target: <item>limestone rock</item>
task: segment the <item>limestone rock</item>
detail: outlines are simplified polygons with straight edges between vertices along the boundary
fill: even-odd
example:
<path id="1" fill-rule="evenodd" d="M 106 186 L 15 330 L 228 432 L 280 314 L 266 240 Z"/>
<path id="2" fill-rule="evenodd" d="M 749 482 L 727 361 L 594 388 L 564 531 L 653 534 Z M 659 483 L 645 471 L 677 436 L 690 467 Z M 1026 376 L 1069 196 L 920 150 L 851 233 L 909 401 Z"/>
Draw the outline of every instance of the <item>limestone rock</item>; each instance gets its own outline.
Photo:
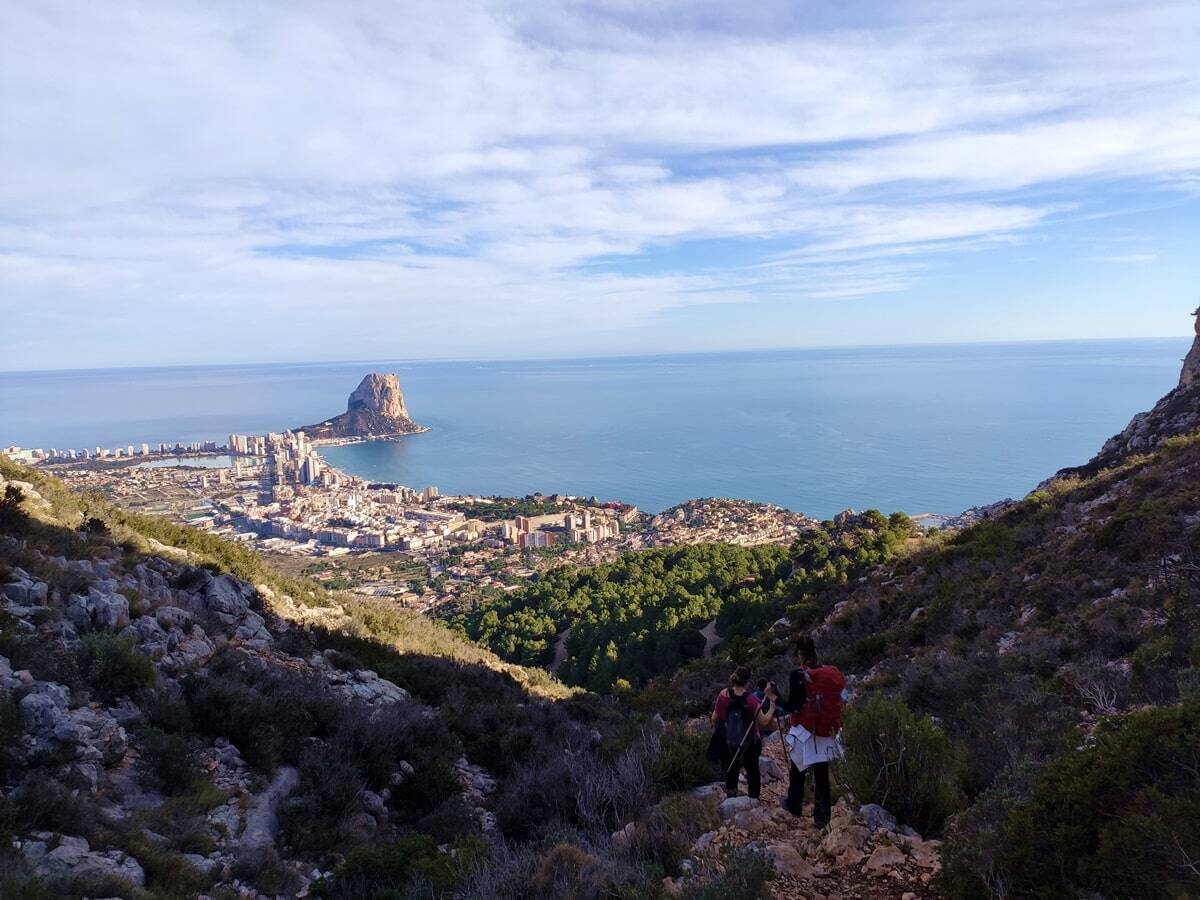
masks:
<path id="1" fill-rule="evenodd" d="M 381 437 L 412 433 L 422 429 L 410 419 L 398 377 L 393 374 L 372 373 L 366 375 L 348 399 L 346 412 L 320 423 L 297 429 L 315 440 L 358 437 Z"/>
<path id="2" fill-rule="evenodd" d="M 1151 451 L 1173 436 L 1188 433 L 1200 428 L 1200 317 L 1198 308 L 1195 326 L 1197 336 L 1184 362 L 1177 387 L 1162 397 L 1152 409 L 1135 415 L 1124 430 L 1107 441 L 1096 456 L 1084 466 L 1060 470 L 1053 478 L 1072 476 L 1090 476 L 1103 469 L 1117 464 L 1132 454 Z"/>
<path id="3" fill-rule="evenodd" d="M 865 865 L 866 871 L 870 874 L 878 876 L 885 876 L 892 870 L 902 865 L 905 860 L 905 854 L 894 845 L 882 844 L 872 852 Z"/>
<path id="4" fill-rule="evenodd" d="M 766 849 L 778 873 L 797 878 L 812 878 L 815 874 L 814 868 L 793 845 L 785 843 L 775 843 L 769 845 Z"/>
<path id="5" fill-rule="evenodd" d="M 894 816 L 885 809 L 877 804 L 864 804 L 859 811 L 865 826 L 873 831 L 880 831 L 897 832 L 898 824 Z"/>
<path id="6" fill-rule="evenodd" d="M 718 807 L 718 813 L 723 821 L 727 821 L 738 814 L 752 809 L 758 806 L 759 801 L 747 796 L 734 796 L 726 799 L 721 802 Z"/>
<path id="7" fill-rule="evenodd" d="M 847 867 L 852 867 L 862 862 L 867 856 L 865 849 L 869 836 L 868 829 L 855 825 L 832 829 L 821 843 L 821 850 L 829 856 L 837 860 L 840 865 Z"/>
<path id="8" fill-rule="evenodd" d="M 39 832 L 34 834 L 35 840 L 25 841 L 20 851 L 25 860 L 39 874 L 53 878 L 120 878 L 136 888 L 143 888 L 145 881 L 144 871 L 136 859 L 119 851 L 92 851 L 86 838 L 60 835 L 55 843 L 55 836 L 46 832 Z"/>
<path id="9" fill-rule="evenodd" d="M 715 830 L 703 833 L 697 838 L 693 845 L 693 853 L 700 855 L 704 853 L 709 847 L 718 834 Z"/>
<path id="10" fill-rule="evenodd" d="M 130 625 L 129 606 L 128 601 L 123 595 L 105 591 L 95 586 L 91 586 L 86 595 L 73 594 L 65 608 L 64 613 L 68 620 L 77 628 L 83 630 L 97 629 L 106 630 L 120 630 Z"/>
<path id="11" fill-rule="evenodd" d="M 1192 315 L 1196 317 L 1194 325 L 1196 336 L 1190 349 L 1184 360 L 1179 382 L 1179 387 L 1185 387 L 1200 381 L 1200 307 Z"/>

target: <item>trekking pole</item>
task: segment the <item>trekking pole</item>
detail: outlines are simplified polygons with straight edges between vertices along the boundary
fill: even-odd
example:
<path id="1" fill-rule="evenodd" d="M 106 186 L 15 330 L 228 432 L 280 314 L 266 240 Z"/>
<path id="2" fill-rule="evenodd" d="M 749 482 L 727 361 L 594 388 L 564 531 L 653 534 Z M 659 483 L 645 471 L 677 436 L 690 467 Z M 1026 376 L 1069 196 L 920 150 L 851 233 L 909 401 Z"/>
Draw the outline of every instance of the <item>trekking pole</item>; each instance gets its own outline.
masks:
<path id="1" fill-rule="evenodd" d="M 782 718 L 777 715 L 776 718 L 777 732 L 780 738 L 781 752 L 784 758 L 784 773 L 790 775 L 790 758 L 786 744 L 786 740 L 782 722 Z"/>

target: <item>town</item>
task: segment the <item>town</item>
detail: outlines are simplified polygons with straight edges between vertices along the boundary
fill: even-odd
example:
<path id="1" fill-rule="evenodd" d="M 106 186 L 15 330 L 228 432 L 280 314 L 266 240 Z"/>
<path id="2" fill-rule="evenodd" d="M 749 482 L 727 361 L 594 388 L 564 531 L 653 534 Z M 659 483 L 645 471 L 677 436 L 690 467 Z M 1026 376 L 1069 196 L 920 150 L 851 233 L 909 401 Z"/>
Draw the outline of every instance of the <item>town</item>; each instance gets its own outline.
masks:
<path id="1" fill-rule="evenodd" d="M 434 485 L 416 489 L 398 484 L 370 482 L 328 466 L 304 431 L 257 435 L 231 434 L 223 446 L 216 442 L 76 450 L 7 448 L 4 453 L 51 471 L 76 489 L 96 492 L 125 508 L 165 517 L 252 546 L 283 570 L 312 576 L 326 584 L 428 612 L 473 590 L 510 591 L 540 572 L 557 565 L 594 565 L 610 561 L 623 552 L 657 546 L 722 541 L 746 546 L 767 543 L 788 544 L 817 521 L 772 505 L 725 499 L 692 500 L 654 516 L 622 502 L 554 494 L 512 498 L 442 495 Z"/>

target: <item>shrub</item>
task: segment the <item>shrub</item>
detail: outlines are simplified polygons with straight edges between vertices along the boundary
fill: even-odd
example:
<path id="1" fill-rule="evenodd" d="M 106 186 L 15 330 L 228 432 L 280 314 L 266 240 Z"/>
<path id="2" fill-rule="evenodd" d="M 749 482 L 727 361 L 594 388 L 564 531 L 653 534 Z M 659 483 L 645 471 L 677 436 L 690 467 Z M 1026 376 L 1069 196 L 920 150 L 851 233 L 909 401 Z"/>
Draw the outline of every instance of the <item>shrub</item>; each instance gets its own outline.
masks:
<path id="1" fill-rule="evenodd" d="M 598 861 L 595 856 L 572 844 L 561 843 L 554 846 L 545 854 L 529 881 L 530 887 L 540 894 L 546 896 L 567 896 L 573 893 L 572 889 L 579 886 L 593 875 L 598 867 Z"/>
<path id="2" fill-rule="evenodd" d="M 1195 867 L 1200 855 L 1200 700 L 1192 697 L 1179 706 L 1147 710 L 1103 723 L 1094 744 L 1083 751 L 1066 753 L 1052 761 L 1035 781 L 1029 799 L 1011 806 L 999 827 L 973 838 L 999 848 L 994 877 L 1006 884 L 1012 896 L 1054 897 L 1112 893 L 1117 885 L 1121 896 L 1133 898 L 1180 898 L 1200 893 L 1200 876 Z"/>
<path id="3" fill-rule="evenodd" d="M 661 738 L 659 751 L 651 765 L 651 777 L 667 791 L 684 790 L 713 781 L 715 772 L 705 757 L 710 735 L 703 730 L 691 729 L 672 723 L 665 730 Z"/>
<path id="4" fill-rule="evenodd" d="M 179 794 L 191 788 L 198 774 L 193 768 L 189 759 L 189 744 L 182 735 L 167 733 L 156 727 L 147 727 L 140 735 L 142 743 L 142 759 L 161 790 L 168 795 Z"/>
<path id="5" fill-rule="evenodd" d="M 922 831 L 939 832 L 946 818 L 958 808 L 960 801 L 958 782 L 959 762 L 947 736 L 928 716 L 918 717 L 898 698 L 875 694 L 861 704 L 847 707 L 843 732 L 846 760 L 843 766 L 844 776 L 859 802 L 881 804 L 900 819 Z"/>
<path id="6" fill-rule="evenodd" d="M 479 824 L 473 813 L 461 796 L 452 796 L 429 813 L 419 819 L 417 823 L 418 830 L 432 836 L 438 844 L 450 843 L 457 838 L 478 832 Z"/>
<path id="7" fill-rule="evenodd" d="M 58 781 L 43 777 L 39 773 L 27 776 L 17 790 L 13 800 L 15 830 L 22 834 L 37 830 L 52 831 L 82 836 L 95 843 L 107 835 L 94 800 L 88 795 L 69 789 Z"/>
<path id="8" fill-rule="evenodd" d="M 152 661 L 137 650 L 133 640 L 103 632 L 93 632 L 83 636 L 77 651 L 77 659 L 82 676 L 95 696 L 109 704 L 121 697 L 133 695 L 142 690 L 153 687 L 157 682 L 157 672 Z"/>
<path id="9" fill-rule="evenodd" d="M 30 517 L 21 506 L 25 495 L 16 485 L 8 484 L 5 488 L 3 495 L 0 499 L 0 533 L 19 535 L 24 534 L 30 527 Z"/>
<path id="10" fill-rule="evenodd" d="M 629 855 L 655 866 L 667 874 L 678 874 L 679 861 L 690 856 L 690 848 L 699 834 L 717 828 L 719 821 L 714 804 L 685 794 L 675 794 L 661 801 L 638 820 L 629 843 Z"/>
<path id="11" fill-rule="evenodd" d="M 18 760 L 18 751 L 23 733 L 20 711 L 15 697 L 10 692 L 4 691 L 0 693 L 0 780 L 14 767 Z"/>
<path id="12" fill-rule="evenodd" d="M 768 883 L 774 878 L 774 867 L 769 857 L 761 851 L 748 847 L 723 852 L 721 860 L 723 872 L 701 884 L 689 887 L 681 896 L 687 900 L 765 900 L 769 895 Z"/>
<path id="13" fill-rule="evenodd" d="M 197 869 L 180 853 L 158 848 L 142 837 L 130 839 L 126 849 L 141 864 L 146 876 L 146 886 L 156 897 L 171 898 L 195 897 L 211 884 L 212 879 Z"/>
<path id="14" fill-rule="evenodd" d="M 294 896 L 300 885 L 298 877 L 283 861 L 274 847 L 266 847 L 256 851 L 243 853 L 233 868 L 236 877 L 251 884 L 261 892 L 271 896 Z"/>
<path id="15" fill-rule="evenodd" d="M 357 848 L 350 851 L 329 881 L 318 885 L 315 896 L 337 900 L 407 895 L 417 887 L 427 887 L 419 896 L 439 895 L 453 888 L 467 870 L 479 863 L 487 854 L 486 845 L 476 838 L 463 839 L 455 844 L 452 853 L 442 854 L 432 838 L 423 834 L 410 834 L 390 845 Z"/>

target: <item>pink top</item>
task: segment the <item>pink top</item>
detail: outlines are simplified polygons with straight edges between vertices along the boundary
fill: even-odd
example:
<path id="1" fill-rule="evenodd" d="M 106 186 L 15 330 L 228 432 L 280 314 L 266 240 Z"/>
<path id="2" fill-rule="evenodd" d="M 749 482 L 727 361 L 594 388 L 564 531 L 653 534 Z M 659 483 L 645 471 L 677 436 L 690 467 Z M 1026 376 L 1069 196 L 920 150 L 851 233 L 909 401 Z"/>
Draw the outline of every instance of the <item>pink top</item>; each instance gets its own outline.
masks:
<path id="1" fill-rule="evenodd" d="M 715 714 L 718 722 L 722 722 L 725 720 L 727 708 L 730 700 L 729 693 L 729 689 L 723 689 L 718 695 L 715 707 Z M 746 707 L 749 713 L 752 717 L 756 717 L 760 706 L 760 700 L 755 696 L 753 692 L 747 691 L 744 696 L 746 701 Z"/>

